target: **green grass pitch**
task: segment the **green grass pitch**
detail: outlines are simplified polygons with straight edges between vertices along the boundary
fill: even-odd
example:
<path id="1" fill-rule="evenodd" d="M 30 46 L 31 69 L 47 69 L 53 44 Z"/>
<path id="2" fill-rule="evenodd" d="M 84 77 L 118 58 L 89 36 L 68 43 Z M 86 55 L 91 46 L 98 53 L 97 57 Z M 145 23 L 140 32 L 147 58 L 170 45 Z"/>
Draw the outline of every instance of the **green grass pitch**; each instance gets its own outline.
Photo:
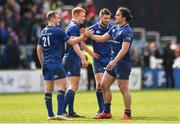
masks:
<path id="1" fill-rule="evenodd" d="M 123 112 L 124 108 L 121 94 L 117 91 L 113 92 L 113 96 L 112 105 L 111 105 L 113 117 L 110 119 L 95 120 L 93 118 L 97 110 L 97 105 L 95 92 L 77 92 L 75 100 L 75 108 L 76 112 L 87 117 L 83 118 L 79 118 L 68 121 L 59 121 L 55 120 L 47 121 L 47 114 L 44 103 L 44 93 L 27 93 L 5 94 L 0 94 L 0 123 L 66 123 L 71 124 L 78 123 L 76 124 L 83 123 L 110 123 L 108 124 L 117 123 L 180 123 L 180 90 L 143 90 L 141 91 L 131 91 L 132 95 L 132 112 L 133 118 L 132 120 L 124 121 L 118 119 Z M 57 105 L 56 97 L 56 93 L 54 93 L 53 96 L 54 113 L 56 113 Z"/>

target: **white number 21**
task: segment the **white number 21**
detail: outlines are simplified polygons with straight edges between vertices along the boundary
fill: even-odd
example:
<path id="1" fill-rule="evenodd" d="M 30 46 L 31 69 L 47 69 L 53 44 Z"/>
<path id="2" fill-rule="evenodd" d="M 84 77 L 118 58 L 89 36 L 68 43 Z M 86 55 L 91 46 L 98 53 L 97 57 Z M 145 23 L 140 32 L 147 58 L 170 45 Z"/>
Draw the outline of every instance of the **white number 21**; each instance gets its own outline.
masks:
<path id="1" fill-rule="evenodd" d="M 46 36 L 42 37 L 43 41 L 44 41 L 43 46 L 45 47 L 50 46 L 50 41 L 49 36 L 44 37 Z"/>

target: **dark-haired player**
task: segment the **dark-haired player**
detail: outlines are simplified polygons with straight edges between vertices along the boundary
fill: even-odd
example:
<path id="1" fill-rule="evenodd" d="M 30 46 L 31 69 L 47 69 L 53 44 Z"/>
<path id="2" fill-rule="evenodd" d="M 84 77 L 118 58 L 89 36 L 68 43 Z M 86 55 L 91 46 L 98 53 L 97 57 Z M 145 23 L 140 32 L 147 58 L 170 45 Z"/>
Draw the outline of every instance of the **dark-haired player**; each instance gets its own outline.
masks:
<path id="1" fill-rule="evenodd" d="M 87 30 L 85 32 L 86 36 L 96 41 L 103 42 L 105 42 L 111 39 L 113 40 L 113 55 L 112 59 L 106 67 L 106 70 L 103 76 L 102 82 L 101 83 L 104 95 L 105 105 L 104 111 L 96 117 L 96 119 L 111 118 L 112 116 L 110 109 L 112 96 L 111 95 L 110 87 L 112 83 L 116 80 L 117 80 L 118 85 L 123 97 L 125 108 L 124 115 L 120 118 L 123 119 L 131 119 L 131 97 L 128 86 L 129 78 L 129 77 L 131 70 L 132 65 L 130 57 L 130 48 L 132 43 L 133 37 L 133 33 L 132 29 L 129 24 L 132 18 L 132 16 L 130 12 L 130 10 L 125 7 L 119 7 L 117 11 L 115 17 L 116 25 L 109 30 L 108 32 L 101 36 L 99 35 L 93 35 L 93 31 Z"/>

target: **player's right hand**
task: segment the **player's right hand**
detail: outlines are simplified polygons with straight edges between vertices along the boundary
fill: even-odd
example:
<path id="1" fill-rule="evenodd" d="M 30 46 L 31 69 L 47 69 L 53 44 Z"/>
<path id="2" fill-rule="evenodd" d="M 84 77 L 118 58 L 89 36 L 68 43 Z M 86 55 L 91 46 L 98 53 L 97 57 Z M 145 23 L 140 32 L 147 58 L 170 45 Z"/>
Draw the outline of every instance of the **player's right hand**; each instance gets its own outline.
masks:
<path id="1" fill-rule="evenodd" d="M 93 35 L 94 31 L 86 28 L 84 32 L 84 33 L 87 37 L 91 37 Z"/>

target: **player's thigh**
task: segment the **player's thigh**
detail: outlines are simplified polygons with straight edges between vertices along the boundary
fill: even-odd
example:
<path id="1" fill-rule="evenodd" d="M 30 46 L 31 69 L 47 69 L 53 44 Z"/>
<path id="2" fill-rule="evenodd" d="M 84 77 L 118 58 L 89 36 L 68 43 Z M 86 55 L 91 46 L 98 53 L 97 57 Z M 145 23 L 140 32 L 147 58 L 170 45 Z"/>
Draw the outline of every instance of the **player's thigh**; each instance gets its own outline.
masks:
<path id="1" fill-rule="evenodd" d="M 103 75 L 103 76 L 101 83 L 101 87 L 104 89 L 102 90 L 106 89 L 109 89 L 112 84 L 116 79 L 115 77 L 111 75 L 106 71 L 105 71 Z"/>
<path id="2" fill-rule="evenodd" d="M 65 78 L 60 78 L 62 79 L 55 80 L 55 83 L 58 88 L 58 90 L 62 90 L 65 91 L 66 89 L 66 85 L 68 84 L 68 80 L 66 76 Z"/>
<path id="3" fill-rule="evenodd" d="M 54 81 L 52 80 L 45 80 L 45 92 L 48 93 L 52 93 L 54 89 Z"/>
<path id="4" fill-rule="evenodd" d="M 100 85 L 102 80 L 103 74 L 103 73 L 96 73 L 95 75 L 96 87 L 97 89 L 102 87 Z"/>

